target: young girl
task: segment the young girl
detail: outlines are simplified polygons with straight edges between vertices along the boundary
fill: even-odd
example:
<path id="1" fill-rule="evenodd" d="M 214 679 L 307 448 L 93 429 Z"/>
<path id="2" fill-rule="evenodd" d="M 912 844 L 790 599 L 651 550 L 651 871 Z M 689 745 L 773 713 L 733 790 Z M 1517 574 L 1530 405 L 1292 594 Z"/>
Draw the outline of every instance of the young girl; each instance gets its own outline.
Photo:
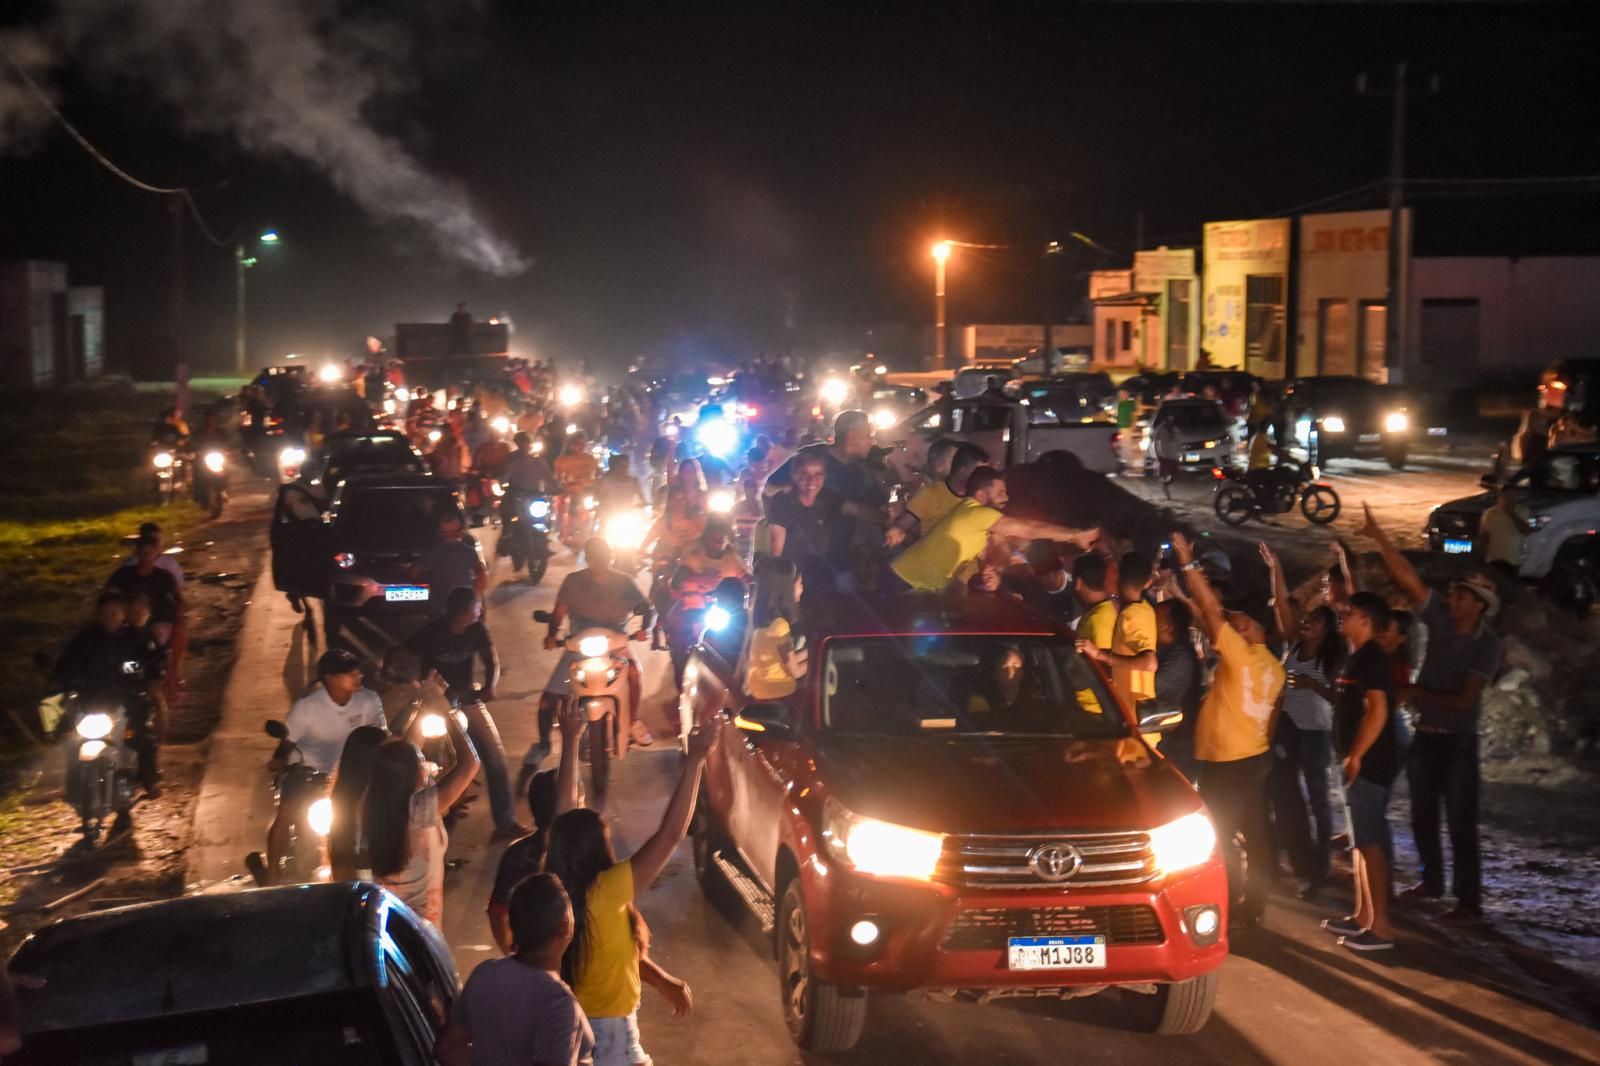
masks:
<path id="1" fill-rule="evenodd" d="M 750 627 L 745 685 L 746 693 L 758 700 L 782 699 L 794 693 L 797 680 L 806 673 L 807 656 L 803 646 L 798 646 L 793 631 L 799 620 L 798 602 L 803 592 L 803 584 L 794 561 L 770 557 L 762 560 L 756 571 L 756 589 Z"/>
<path id="2" fill-rule="evenodd" d="M 453 714 L 444 714 L 455 763 L 436 783 L 428 782 L 422 755 L 415 745 L 401 737 L 388 740 L 377 749 L 363 806 L 360 838 L 364 843 L 375 879 L 436 927 L 442 926 L 444 858 L 448 839 L 441 815 L 460 798 L 479 769 L 479 757 Z"/>
<path id="3" fill-rule="evenodd" d="M 638 922 L 635 898 L 654 883 L 687 830 L 705 761 L 719 734 L 714 730 L 696 729 L 689 738 L 680 777 L 656 832 L 629 859 L 617 859 L 605 818 L 596 811 L 577 807 L 577 748 L 585 723 L 581 714 L 569 710 L 561 720 L 563 750 L 558 788 L 558 815 L 550 831 L 544 869 L 558 877 L 574 902 L 574 936 L 562 962 L 562 976 L 573 990 L 595 1033 L 594 1066 L 624 1066 L 650 1062 L 640 1043 L 637 1015 L 642 982 L 648 981 L 666 994 L 676 1013 L 686 1013 L 690 1004 L 687 985 L 661 973 L 645 957 L 648 933 Z"/>
<path id="4" fill-rule="evenodd" d="M 332 881 L 370 879 L 370 859 L 358 846 L 361 809 L 377 751 L 387 738 L 386 732 L 375 726 L 359 726 L 347 736 L 337 767 L 331 791 L 332 823 L 327 841 Z"/>

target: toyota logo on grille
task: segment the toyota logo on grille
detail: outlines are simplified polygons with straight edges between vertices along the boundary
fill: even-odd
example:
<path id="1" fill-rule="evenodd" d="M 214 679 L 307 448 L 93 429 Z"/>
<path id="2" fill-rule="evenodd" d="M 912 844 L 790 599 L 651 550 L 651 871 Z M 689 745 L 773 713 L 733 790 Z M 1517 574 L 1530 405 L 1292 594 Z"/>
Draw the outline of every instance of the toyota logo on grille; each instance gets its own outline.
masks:
<path id="1" fill-rule="evenodd" d="M 1069 879 L 1076 875 L 1083 865 L 1083 858 L 1077 847 L 1064 843 L 1047 843 L 1034 848 L 1029 855 L 1029 863 L 1039 878 L 1049 882 L 1057 882 Z"/>

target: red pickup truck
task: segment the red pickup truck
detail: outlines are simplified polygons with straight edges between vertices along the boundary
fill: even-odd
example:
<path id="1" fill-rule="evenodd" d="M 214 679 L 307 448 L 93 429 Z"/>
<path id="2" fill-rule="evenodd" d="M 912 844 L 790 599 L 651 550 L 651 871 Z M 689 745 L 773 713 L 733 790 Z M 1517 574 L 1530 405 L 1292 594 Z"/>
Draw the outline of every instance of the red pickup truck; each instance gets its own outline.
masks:
<path id="1" fill-rule="evenodd" d="M 703 644 L 694 651 L 686 673 L 680 714 L 724 733 L 707 768 L 692 827 L 696 871 L 709 893 L 726 880 L 774 932 L 783 1008 L 795 1042 L 809 1050 L 844 1050 L 861 1036 L 870 994 L 927 989 L 998 996 L 1078 996 L 1120 987 L 1142 1028 L 1161 1033 L 1193 1033 L 1208 1020 L 1226 947 L 1226 876 L 1212 824 L 1191 784 L 1138 736 L 1175 724 L 1177 715 L 1137 723 L 1100 674 L 1049 621 L 1004 597 L 907 594 L 870 602 L 841 598 L 807 603 L 810 670 L 790 700 L 760 703 L 744 695 L 738 669 Z"/>

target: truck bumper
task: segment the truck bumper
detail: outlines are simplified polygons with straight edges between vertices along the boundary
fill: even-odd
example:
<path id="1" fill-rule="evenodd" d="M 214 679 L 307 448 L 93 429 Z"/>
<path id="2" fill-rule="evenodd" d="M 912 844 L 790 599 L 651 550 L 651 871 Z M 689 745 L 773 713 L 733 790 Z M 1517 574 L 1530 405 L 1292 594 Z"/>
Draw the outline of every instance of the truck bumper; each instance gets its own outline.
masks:
<path id="1" fill-rule="evenodd" d="M 1218 968 L 1226 957 L 1226 873 L 1220 860 L 1173 878 L 1125 888 L 1089 889 L 969 890 L 941 884 L 867 879 L 817 857 L 801 872 L 812 935 L 812 963 L 818 976 L 834 984 L 894 991 L 934 988 L 987 990 L 1085 987 L 1184 981 Z M 1107 937 L 1107 963 L 1104 968 L 1016 971 L 1008 969 L 1008 937 L 1098 934 Z M 1208 938 L 1195 934 L 1192 922 L 1193 908 L 1216 908 L 1218 930 Z M 850 939 L 851 928 L 866 919 L 880 931 L 876 941 L 862 946 Z"/>

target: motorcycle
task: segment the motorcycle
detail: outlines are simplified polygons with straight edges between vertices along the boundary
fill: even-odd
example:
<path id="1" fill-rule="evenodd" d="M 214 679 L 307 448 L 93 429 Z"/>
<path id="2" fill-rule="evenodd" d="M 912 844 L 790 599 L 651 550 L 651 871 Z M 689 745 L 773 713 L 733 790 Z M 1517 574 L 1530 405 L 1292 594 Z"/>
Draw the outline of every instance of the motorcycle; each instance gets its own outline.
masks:
<path id="1" fill-rule="evenodd" d="M 1298 504 L 1306 519 L 1315 525 L 1329 525 L 1339 516 L 1342 502 L 1332 485 L 1321 479 L 1319 469 L 1314 465 L 1284 460 L 1270 470 L 1242 471 L 1232 467 L 1214 467 L 1211 474 L 1217 483 L 1213 504 L 1214 512 L 1226 524 L 1237 527 L 1252 518 L 1288 513 Z"/>
<path id="2" fill-rule="evenodd" d="M 153 448 L 151 463 L 156 475 L 157 500 L 163 504 L 169 504 L 186 489 L 189 479 L 188 462 L 181 445 L 158 443 Z"/>
<path id="3" fill-rule="evenodd" d="M 497 555 L 510 556 L 514 572 L 526 566 L 530 583 L 537 585 L 545 575 L 551 553 L 549 545 L 551 523 L 554 517 L 555 502 L 551 496 L 523 496 L 512 494 L 503 499 L 501 507 L 501 531 L 496 550 Z"/>
<path id="4" fill-rule="evenodd" d="M 133 733 L 127 708 L 121 705 L 101 709 L 85 706 L 76 692 L 67 692 L 61 698 L 56 724 L 67 738 L 65 800 L 78 812 L 83 845 L 92 845 L 101 834 L 105 817 L 112 813 L 126 813 L 131 806 L 137 771 L 137 755 L 130 743 Z"/>
<path id="5" fill-rule="evenodd" d="M 204 453 L 194 480 L 194 493 L 196 502 L 206 510 L 213 520 L 221 515 L 225 492 L 227 463 L 225 453 L 219 449 L 212 448 Z"/>
<path id="6" fill-rule="evenodd" d="M 271 718 L 265 725 L 266 733 L 287 747 L 285 763 L 275 776 L 274 789 L 277 805 L 292 804 L 290 845 L 273 874 L 274 884 L 310 883 L 322 879 L 326 875 L 325 846 L 332 824 L 331 780 L 329 776 L 306 765 L 297 746 L 289 741 L 287 729 L 283 722 Z"/>
<path id="7" fill-rule="evenodd" d="M 586 739 L 594 791 L 602 796 L 607 790 L 611 760 L 625 758 L 631 738 L 633 713 L 629 682 L 630 658 L 626 651 L 629 638 L 627 634 L 597 627 L 570 634 L 562 644 L 571 658 L 571 692 L 567 698 L 583 708 L 589 725 Z M 548 624 L 552 618 L 548 611 L 538 610 L 532 615 L 536 621 Z"/>
<path id="8" fill-rule="evenodd" d="M 474 528 L 480 528 L 487 523 L 503 500 L 507 491 L 498 479 L 470 471 L 465 480 L 464 487 L 464 496 L 470 525 Z"/>
<path id="9" fill-rule="evenodd" d="M 600 534 L 613 552 L 613 569 L 631 575 L 637 573 L 643 562 L 642 549 L 652 522 L 648 509 L 641 505 L 619 510 L 604 516 L 600 523 Z"/>

